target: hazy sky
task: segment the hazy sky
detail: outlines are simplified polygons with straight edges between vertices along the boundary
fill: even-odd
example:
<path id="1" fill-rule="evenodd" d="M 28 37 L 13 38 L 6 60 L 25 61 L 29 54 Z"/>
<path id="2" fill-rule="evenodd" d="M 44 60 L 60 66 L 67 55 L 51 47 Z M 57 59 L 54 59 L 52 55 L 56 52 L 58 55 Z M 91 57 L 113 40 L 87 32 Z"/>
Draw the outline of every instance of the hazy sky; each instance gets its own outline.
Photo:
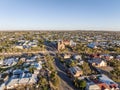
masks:
<path id="1" fill-rule="evenodd" d="M 11 29 L 20 29 L 36 29 L 41 30 L 45 29 L 50 30 L 61 30 L 65 29 L 67 30 L 71 29 L 75 30 L 86 29 L 97 29 L 102 30 L 100 29 L 109 30 L 120 30 L 120 0 L 0 0 L 0 30 Z"/>

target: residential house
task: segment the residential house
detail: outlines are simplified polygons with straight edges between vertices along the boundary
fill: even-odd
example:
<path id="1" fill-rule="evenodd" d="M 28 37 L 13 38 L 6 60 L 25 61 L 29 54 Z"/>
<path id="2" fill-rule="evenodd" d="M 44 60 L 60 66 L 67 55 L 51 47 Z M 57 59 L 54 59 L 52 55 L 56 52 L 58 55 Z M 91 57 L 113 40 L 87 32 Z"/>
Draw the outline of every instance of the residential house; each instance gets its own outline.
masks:
<path id="1" fill-rule="evenodd" d="M 70 45 L 70 41 L 68 40 L 63 40 L 63 43 L 66 45 Z"/>
<path id="2" fill-rule="evenodd" d="M 83 65 L 84 61 L 82 60 L 78 60 L 77 65 Z"/>
<path id="3" fill-rule="evenodd" d="M 11 66 L 17 64 L 18 60 L 18 58 L 7 58 L 9 59 L 5 59 L 3 62 L 3 65 L 6 66 Z"/>
<path id="4" fill-rule="evenodd" d="M 87 77 L 87 82 L 85 90 L 101 90 L 101 88 L 96 84 L 88 78 Z"/>
<path id="5" fill-rule="evenodd" d="M 39 63 L 35 62 L 31 64 L 31 65 L 37 69 L 35 71 L 34 69 L 34 74 L 39 74 L 39 72 L 42 68 L 41 61 L 37 62 Z"/>
<path id="6" fill-rule="evenodd" d="M 100 57 L 106 59 L 106 60 L 110 60 L 114 58 L 114 57 L 108 54 L 103 54 L 101 55 L 100 56 Z"/>
<path id="7" fill-rule="evenodd" d="M 27 40 L 19 40 L 16 44 L 15 48 L 22 49 L 28 48 L 26 49 L 33 47 L 37 47 L 37 45 L 38 41 L 36 40 L 31 41 Z"/>
<path id="8" fill-rule="evenodd" d="M 21 60 L 19 61 L 25 62 L 26 60 L 27 59 L 23 57 L 19 59 Z"/>
<path id="9" fill-rule="evenodd" d="M 89 46 L 87 47 L 94 49 L 98 48 L 97 47 L 96 43 L 91 43 L 87 45 Z"/>
<path id="10" fill-rule="evenodd" d="M 63 55 L 64 59 L 68 59 L 71 58 L 71 54 L 65 54 Z"/>
<path id="11" fill-rule="evenodd" d="M 92 65 L 96 67 L 106 67 L 107 66 L 107 62 L 106 61 L 99 58 L 95 58 L 87 61 Z"/>
<path id="12" fill-rule="evenodd" d="M 19 84 L 19 86 L 22 85 L 28 85 L 35 84 L 37 81 L 37 76 L 35 74 L 31 74 L 28 70 L 23 70 L 25 71 L 18 69 L 13 71 L 13 75 L 10 79 L 10 81 L 9 79 L 7 83 L 6 84 L 6 89 L 13 89 L 17 87 Z"/>
<path id="13" fill-rule="evenodd" d="M 3 79 L 3 80 L 5 83 L 8 79 L 9 78 L 8 73 L 2 73 L 0 78 Z"/>
<path id="14" fill-rule="evenodd" d="M 93 75 L 89 77 L 89 81 L 90 79 L 93 83 L 94 81 L 94 84 L 100 87 L 100 90 L 119 90 L 118 85 L 117 83 L 116 83 L 105 75 L 103 74 L 99 74 L 101 75 Z"/>
<path id="15" fill-rule="evenodd" d="M 82 56 L 80 55 L 73 55 L 73 59 L 78 60 L 82 60 Z"/>
<path id="16" fill-rule="evenodd" d="M 116 59 L 119 60 L 120 60 L 120 55 L 116 56 Z"/>
<path id="17" fill-rule="evenodd" d="M 69 70 L 70 74 L 74 77 L 78 77 L 82 75 L 83 75 L 83 73 L 82 69 L 77 66 L 73 67 L 70 67 Z"/>
<path id="18" fill-rule="evenodd" d="M 73 40 L 70 40 L 70 46 L 73 47 L 77 45 L 75 44 L 77 43 L 73 42 Z"/>
<path id="19" fill-rule="evenodd" d="M 99 76 L 99 80 L 102 82 L 107 83 L 105 84 L 109 85 L 109 87 L 113 90 L 119 89 L 118 88 L 118 84 L 108 77 L 106 75 L 102 74 L 103 75 Z"/>
<path id="20" fill-rule="evenodd" d="M 27 57 L 26 62 L 32 62 L 36 61 L 36 58 L 34 57 L 30 57 L 32 58 L 28 58 Z"/>

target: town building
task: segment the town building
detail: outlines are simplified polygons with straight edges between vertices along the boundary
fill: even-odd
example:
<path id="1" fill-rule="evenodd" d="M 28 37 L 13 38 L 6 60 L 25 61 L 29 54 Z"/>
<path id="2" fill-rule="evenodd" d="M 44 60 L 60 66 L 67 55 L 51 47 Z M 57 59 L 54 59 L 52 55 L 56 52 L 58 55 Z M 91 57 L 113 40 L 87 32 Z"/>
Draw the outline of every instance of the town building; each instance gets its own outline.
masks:
<path id="1" fill-rule="evenodd" d="M 107 62 L 106 61 L 99 58 L 95 58 L 87 61 L 93 66 L 98 67 L 106 67 L 107 66 Z"/>
<path id="2" fill-rule="evenodd" d="M 69 46 L 73 47 L 76 46 L 76 43 L 71 40 L 59 40 L 57 43 L 57 50 L 59 51 L 60 50 L 64 50 L 65 48 L 65 46 Z"/>
<path id="3" fill-rule="evenodd" d="M 98 48 L 97 47 L 96 43 L 91 43 L 87 45 L 89 46 L 87 47 L 94 49 Z"/>
<path id="4" fill-rule="evenodd" d="M 108 77 L 106 75 L 102 74 L 98 75 L 93 75 L 86 79 L 87 83 L 86 90 L 119 90 L 118 85 L 117 83 L 116 83 Z"/>
<path id="5" fill-rule="evenodd" d="M 82 75 L 83 75 L 83 73 L 82 69 L 77 66 L 73 67 L 70 67 L 69 70 L 70 74 L 74 77 L 78 77 Z"/>

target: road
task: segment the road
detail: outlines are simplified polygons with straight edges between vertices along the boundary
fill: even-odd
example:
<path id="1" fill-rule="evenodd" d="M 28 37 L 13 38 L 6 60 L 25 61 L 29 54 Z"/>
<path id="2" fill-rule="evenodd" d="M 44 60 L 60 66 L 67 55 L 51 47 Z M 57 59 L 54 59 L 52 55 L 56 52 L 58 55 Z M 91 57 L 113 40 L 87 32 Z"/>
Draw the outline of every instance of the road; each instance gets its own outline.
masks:
<path id="1" fill-rule="evenodd" d="M 64 67 L 56 57 L 55 59 L 55 64 L 58 75 L 60 78 L 60 90 L 77 90 L 74 86 L 72 81 L 71 80 L 67 75 L 65 71 L 65 68 Z"/>
<path id="2" fill-rule="evenodd" d="M 35 54 L 41 53 L 48 54 L 53 53 L 51 54 L 56 54 L 57 51 L 49 51 L 45 50 L 47 51 L 37 51 L 25 52 L 17 52 L 11 53 L 13 52 L 7 53 L 0 53 L 0 55 L 8 56 L 12 56 L 15 55 L 13 56 L 17 55 L 28 54 L 32 54 L 30 53 Z"/>
<path id="3" fill-rule="evenodd" d="M 60 83 L 59 90 L 77 90 L 74 86 L 72 81 L 71 78 L 69 78 L 65 71 L 65 69 L 63 65 L 61 63 L 56 56 L 56 53 L 58 53 L 58 51 L 56 51 L 56 49 L 52 47 L 47 46 L 47 49 L 49 53 L 53 53 L 55 56 L 55 60 L 54 64 L 56 68 L 58 75 L 60 78 Z M 52 46 L 52 45 L 51 44 L 51 46 Z"/>

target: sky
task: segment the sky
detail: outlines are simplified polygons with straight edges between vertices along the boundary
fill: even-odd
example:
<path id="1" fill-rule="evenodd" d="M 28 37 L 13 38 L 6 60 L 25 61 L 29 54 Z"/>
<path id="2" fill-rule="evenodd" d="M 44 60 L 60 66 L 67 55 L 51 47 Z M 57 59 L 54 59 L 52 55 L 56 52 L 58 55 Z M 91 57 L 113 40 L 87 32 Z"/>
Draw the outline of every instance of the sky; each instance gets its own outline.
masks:
<path id="1" fill-rule="evenodd" d="M 119 30 L 120 32 L 120 0 L 0 0 L 0 30 Z"/>

